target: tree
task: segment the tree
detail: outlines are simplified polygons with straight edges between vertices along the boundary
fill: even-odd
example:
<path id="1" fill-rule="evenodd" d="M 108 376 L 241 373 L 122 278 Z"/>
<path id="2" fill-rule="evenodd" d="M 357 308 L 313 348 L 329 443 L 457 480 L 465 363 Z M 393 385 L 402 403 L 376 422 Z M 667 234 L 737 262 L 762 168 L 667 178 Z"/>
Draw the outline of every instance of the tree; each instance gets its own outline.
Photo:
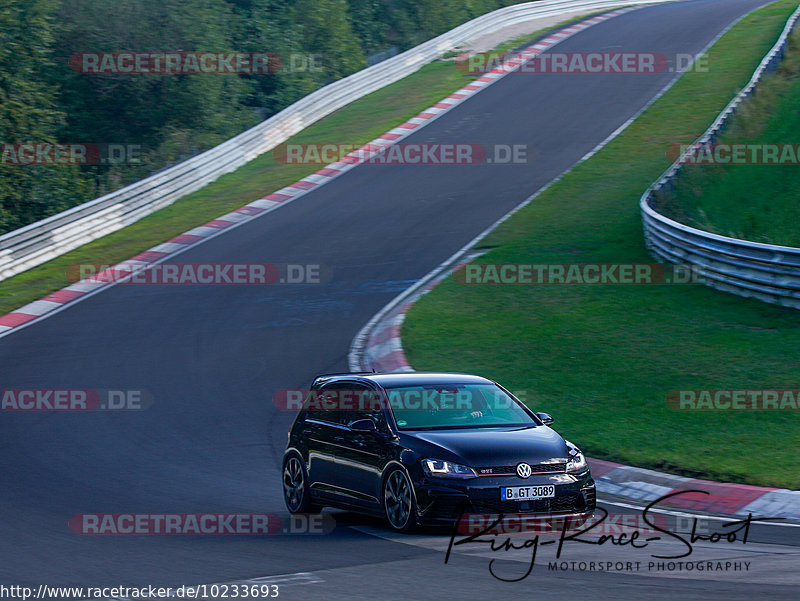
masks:
<path id="1" fill-rule="evenodd" d="M 236 17 L 225 0 L 62 0 L 59 17 L 62 24 L 55 55 L 62 67 L 57 76 L 61 91 L 61 103 L 67 110 L 67 120 L 60 132 L 61 137 L 142 145 L 145 157 L 145 167 L 154 170 L 167 163 L 186 158 L 237 134 L 258 121 L 258 116 L 244 107 L 253 86 L 236 74 L 159 74 L 101 75 L 76 72 L 67 68 L 71 56 L 84 52 L 236 52 L 233 33 L 237 29 Z"/>
<path id="2" fill-rule="evenodd" d="M 15 165 L 15 144 L 43 144 L 56 142 L 56 131 L 65 114 L 57 108 L 57 90 L 47 83 L 47 69 L 52 65 L 51 54 L 55 0 L 5 0 L 0 9 L 0 144 L 6 145 L 5 161 L 0 161 L 0 231 L 7 231 L 71 206 L 84 198 L 86 187 L 76 167 L 65 165 Z"/>

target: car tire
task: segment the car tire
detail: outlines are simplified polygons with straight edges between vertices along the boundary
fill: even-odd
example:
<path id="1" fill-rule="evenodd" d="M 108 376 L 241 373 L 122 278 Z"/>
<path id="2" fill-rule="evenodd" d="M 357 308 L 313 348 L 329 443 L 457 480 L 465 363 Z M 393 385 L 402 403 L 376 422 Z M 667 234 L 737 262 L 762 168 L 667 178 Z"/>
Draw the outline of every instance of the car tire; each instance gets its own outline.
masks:
<path id="1" fill-rule="evenodd" d="M 293 453 L 284 458 L 282 473 L 282 485 L 285 504 L 290 513 L 295 514 L 317 513 L 322 509 L 312 501 L 308 484 L 307 472 L 302 458 L 297 453 Z"/>
<path id="2" fill-rule="evenodd" d="M 413 532 L 417 526 L 416 518 L 417 508 L 412 484 L 408 475 L 404 469 L 394 468 L 385 477 L 382 490 L 384 515 L 391 528 L 396 532 L 407 533 Z"/>

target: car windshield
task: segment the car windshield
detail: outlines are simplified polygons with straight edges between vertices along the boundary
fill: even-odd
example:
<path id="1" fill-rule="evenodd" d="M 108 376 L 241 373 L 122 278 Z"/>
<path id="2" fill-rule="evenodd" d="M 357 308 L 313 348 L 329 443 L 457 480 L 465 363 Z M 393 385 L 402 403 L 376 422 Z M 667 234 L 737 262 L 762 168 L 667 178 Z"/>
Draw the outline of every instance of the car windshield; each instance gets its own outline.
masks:
<path id="1" fill-rule="evenodd" d="M 449 384 L 445 385 L 413 386 L 391 388 L 386 390 L 389 404 L 394 415 L 398 428 L 402 430 L 488 427 L 497 426 L 520 426 L 537 425 L 536 421 L 520 406 L 518 402 L 497 386 L 493 384 Z"/>

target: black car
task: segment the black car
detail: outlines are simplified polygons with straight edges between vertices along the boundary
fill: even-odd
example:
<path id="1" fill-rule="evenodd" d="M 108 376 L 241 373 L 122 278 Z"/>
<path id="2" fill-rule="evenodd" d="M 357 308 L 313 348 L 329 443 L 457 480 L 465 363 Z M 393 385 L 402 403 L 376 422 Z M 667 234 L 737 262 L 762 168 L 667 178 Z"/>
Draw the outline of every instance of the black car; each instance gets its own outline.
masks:
<path id="1" fill-rule="evenodd" d="M 290 513 L 318 512 L 324 505 L 384 516 L 394 530 L 406 532 L 421 524 L 451 524 L 463 514 L 521 514 L 587 517 L 595 510 L 595 485 L 585 458 L 578 448 L 549 427 L 553 420 L 547 413 L 535 413 L 494 381 L 473 375 L 420 372 L 388 374 L 336 374 L 317 377 L 290 430 L 282 470 L 284 497 Z"/>

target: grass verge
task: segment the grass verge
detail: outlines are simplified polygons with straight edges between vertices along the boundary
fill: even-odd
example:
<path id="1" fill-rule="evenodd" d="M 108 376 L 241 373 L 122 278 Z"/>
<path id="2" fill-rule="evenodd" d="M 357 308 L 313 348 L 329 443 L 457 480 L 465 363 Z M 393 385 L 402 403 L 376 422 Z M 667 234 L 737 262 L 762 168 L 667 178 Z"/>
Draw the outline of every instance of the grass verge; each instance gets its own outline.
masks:
<path id="1" fill-rule="evenodd" d="M 413 306 L 404 324 L 403 338 L 409 361 L 417 369 L 474 372 L 496 379 L 512 390 L 526 390 L 531 406 L 555 415 L 557 428 L 593 456 L 687 475 L 762 485 L 800 488 L 800 457 L 794 451 L 800 419 L 799 412 L 690 412 L 668 408 L 666 394 L 679 389 L 800 389 L 800 313 L 723 293 L 698 285 L 462 285 L 451 276 Z M 667 168 L 666 150 L 671 143 L 696 139 L 748 79 L 779 34 L 798 1 L 783 0 L 755 12 L 726 34 L 708 54 L 709 73 L 688 72 L 629 128 L 594 157 L 581 164 L 480 243 L 491 251 L 477 260 L 482 263 L 652 263 L 644 247 L 638 201 L 644 190 Z"/>
<path id="2" fill-rule="evenodd" d="M 688 165 L 683 168 L 674 192 L 660 199 L 657 207 L 668 216 L 683 223 L 722 235 L 787 246 L 800 246 L 800 231 L 797 227 L 800 217 L 800 144 L 800 111 L 796 110 L 800 104 L 800 29 L 791 35 L 788 53 L 779 70 L 763 81 L 753 99 L 744 105 L 717 143 L 724 145 L 776 146 L 776 160 L 786 160 L 783 164 L 748 164 Z"/>
<path id="3" fill-rule="evenodd" d="M 0 282 L 0 316 L 70 284 L 66 274 L 70 265 L 85 263 L 94 264 L 116 264 L 184 232 L 282 188 L 318 170 L 323 165 L 287 164 L 278 161 L 269 151 L 229 174 L 128 227 L 90 243 L 16 276 Z M 441 60 L 429 64 L 407 77 L 350 104 L 307 128 L 286 142 L 293 144 L 336 143 L 359 145 L 366 143 L 412 117 L 470 82 L 478 75 L 466 73 L 451 60 Z M 493 52 L 505 52 L 522 44 L 553 28 L 549 27 L 500 44 Z M 575 22 L 574 18 L 563 23 Z"/>

